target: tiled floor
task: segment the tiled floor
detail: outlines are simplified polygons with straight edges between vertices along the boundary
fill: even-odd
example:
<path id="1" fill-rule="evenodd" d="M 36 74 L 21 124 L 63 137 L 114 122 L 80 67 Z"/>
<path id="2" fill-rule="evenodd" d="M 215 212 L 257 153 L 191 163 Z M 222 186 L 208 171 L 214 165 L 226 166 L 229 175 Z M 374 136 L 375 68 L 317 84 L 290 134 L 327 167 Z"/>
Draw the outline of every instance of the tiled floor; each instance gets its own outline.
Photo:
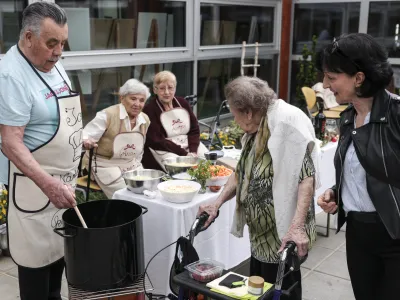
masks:
<path id="1" fill-rule="evenodd" d="M 342 231 L 337 234 L 331 229 L 329 238 L 319 237 L 314 247 L 310 252 L 308 260 L 302 265 L 303 287 L 303 300 L 354 300 L 354 298 L 347 269 L 345 247 L 345 233 Z M 1 300 L 10 300 L 19 299 L 18 291 L 17 268 L 10 258 L 6 257 L 0 257 L 0 295 Z M 317 216 L 317 224 L 320 225 L 326 224 L 326 216 L 322 213 Z M 62 289 L 62 293 L 63 299 L 68 299 L 67 285 L 64 278 Z M 323 232 L 324 228 L 318 227 L 319 231 Z"/>

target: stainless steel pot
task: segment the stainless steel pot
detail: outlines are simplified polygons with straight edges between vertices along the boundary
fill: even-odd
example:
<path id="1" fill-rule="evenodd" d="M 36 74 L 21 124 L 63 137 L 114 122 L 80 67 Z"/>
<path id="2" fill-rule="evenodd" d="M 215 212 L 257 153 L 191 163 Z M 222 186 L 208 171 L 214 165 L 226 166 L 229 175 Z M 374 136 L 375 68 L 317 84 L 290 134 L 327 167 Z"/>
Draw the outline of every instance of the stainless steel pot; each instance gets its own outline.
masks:
<path id="1" fill-rule="evenodd" d="M 163 177 L 167 175 L 163 172 L 158 170 L 146 169 L 141 170 L 137 170 L 125 172 L 123 176 L 128 189 L 133 192 L 138 194 L 142 194 L 146 190 L 153 191 L 157 191 L 157 185 L 161 182 Z"/>
<path id="2" fill-rule="evenodd" d="M 177 157 L 169 158 L 164 160 L 164 165 L 166 170 L 171 177 L 174 177 L 174 175 L 186 172 L 186 171 L 194 166 L 197 166 L 202 159 L 200 158 L 188 156 L 179 156 Z"/>

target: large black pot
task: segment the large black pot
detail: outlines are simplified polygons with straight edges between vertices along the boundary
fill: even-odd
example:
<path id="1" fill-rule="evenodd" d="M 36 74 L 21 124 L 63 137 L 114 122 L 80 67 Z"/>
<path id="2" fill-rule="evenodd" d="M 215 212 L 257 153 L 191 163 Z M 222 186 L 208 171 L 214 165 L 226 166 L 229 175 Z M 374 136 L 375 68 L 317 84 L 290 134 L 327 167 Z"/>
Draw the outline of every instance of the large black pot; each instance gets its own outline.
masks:
<path id="1" fill-rule="evenodd" d="M 116 288 L 128 282 L 133 282 L 144 273 L 144 260 L 142 215 L 146 213 L 147 209 L 129 201 L 117 200 L 100 200 L 77 205 L 87 225 L 87 229 L 83 228 L 79 219 L 74 209 L 67 209 L 62 216 L 64 227 L 53 230 L 64 238 L 66 269 L 67 282 L 77 288 L 87 291 L 95 291 Z"/>

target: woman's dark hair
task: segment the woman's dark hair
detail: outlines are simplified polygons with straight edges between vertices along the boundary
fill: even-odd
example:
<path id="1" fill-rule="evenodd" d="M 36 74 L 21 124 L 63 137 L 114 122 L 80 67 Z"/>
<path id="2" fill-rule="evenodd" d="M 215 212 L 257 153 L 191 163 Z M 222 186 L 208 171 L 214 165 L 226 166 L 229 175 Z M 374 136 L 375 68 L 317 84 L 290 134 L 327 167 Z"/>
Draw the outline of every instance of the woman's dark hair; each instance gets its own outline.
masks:
<path id="1" fill-rule="evenodd" d="M 358 96 L 363 97 L 371 97 L 375 95 L 377 91 L 385 88 L 391 81 L 393 74 L 392 68 L 388 60 L 387 51 L 370 35 L 362 33 L 345 34 L 336 39 L 317 54 L 317 69 L 322 72 L 344 73 L 353 76 L 358 72 L 363 72 L 365 75 L 365 79 L 358 91 Z"/>

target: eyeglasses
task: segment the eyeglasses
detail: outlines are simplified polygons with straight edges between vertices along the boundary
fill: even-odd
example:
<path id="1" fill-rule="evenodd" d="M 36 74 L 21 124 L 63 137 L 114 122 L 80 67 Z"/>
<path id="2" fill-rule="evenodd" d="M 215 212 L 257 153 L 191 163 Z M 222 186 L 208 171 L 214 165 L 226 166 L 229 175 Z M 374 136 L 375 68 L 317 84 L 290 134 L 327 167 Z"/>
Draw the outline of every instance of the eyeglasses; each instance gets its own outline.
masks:
<path id="1" fill-rule="evenodd" d="M 352 63 L 357 69 L 359 71 L 361 70 L 360 66 L 355 62 L 339 48 L 339 40 L 336 40 L 336 38 L 334 38 L 333 43 L 331 54 L 334 54 L 335 52 Z"/>
<path id="2" fill-rule="evenodd" d="M 174 92 L 176 88 L 177 87 L 156 87 L 156 89 L 160 91 L 165 93 L 168 89 L 169 92 Z"/>

